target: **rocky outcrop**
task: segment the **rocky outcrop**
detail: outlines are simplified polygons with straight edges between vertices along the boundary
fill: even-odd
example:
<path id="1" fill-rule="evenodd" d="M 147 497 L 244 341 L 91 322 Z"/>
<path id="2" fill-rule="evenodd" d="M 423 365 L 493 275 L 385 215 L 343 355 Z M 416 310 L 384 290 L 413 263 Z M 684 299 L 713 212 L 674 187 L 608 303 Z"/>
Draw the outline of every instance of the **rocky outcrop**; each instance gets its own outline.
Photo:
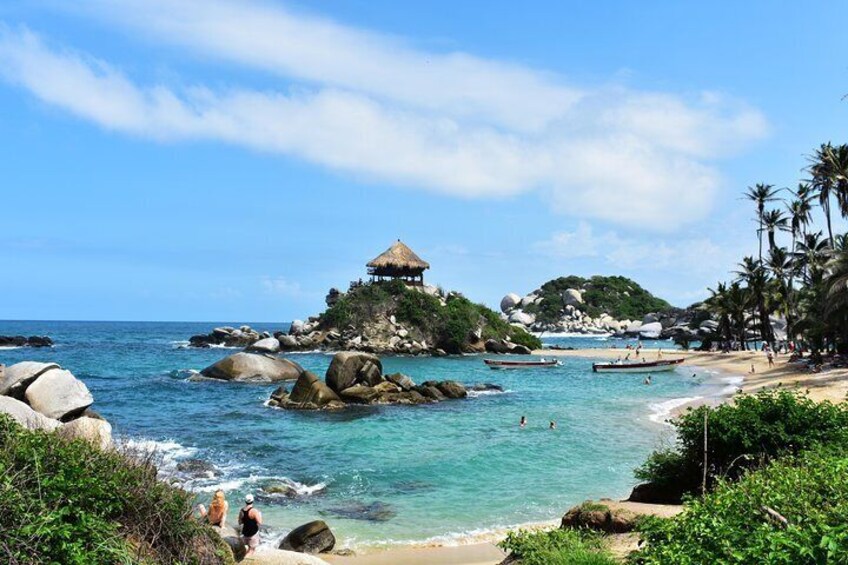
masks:
<path id="1" fill-rule="evenodd" d="M 588 501 L 572 508 L 561 519 L 561 528 L 586 529 L 607 533 L 617 534 L 630 532 L 635 529 L 638 516 L 634 513 L 622 508 L 613 508 L 605 504 Z"/>
<path id="2" fill-rule="evenodd" d="M 5 368 L 5 370 L 0 369 L 0 395 L 8 395 L 23 401 L 26 389 L 34 380 L 49 370 L 54 369 L 59 369 L 59 365 L 52 363 L 45 363 L 28 361 L 24 361 Z"/>
<path id="3" fill-rule="evenodd" d="M 304 373 L 304 369 L 298 364 L 290 360 L 262 354 L 241 352 L 227 357 L 204 369 L 200 373 L 203 377 L 227 381 L 262 383 L 276 382 L 290 380 L 296 380 Z"/>
<path id="4" fill-rule="evenodd" d="M 340 352 L 335 355 L 327 371 L 325 379 L 328 386 L 338 393 L 360 383 L 371 387 L 377 384 L 382 380 L 382 364 L 376 355 L 356 352 Z"/>
<path id="5" fill-rule="evenodd" d="M 323 521 L 317 520 L 300 526 L 291 531 L 282 541 L 279 545 L 279 549 L 313 554 L 327 552 L 331 551 L 335 545 L 336 540 L 328 525 Z"/>
<path id="6" fill-rule="evenodd" d="M 37 411 L 48 417 L 60 420 L 69 420 L 79 415 L 92 404 L 94 400 L 86 385 L 77 379 L 68 371 L 60 369 L 50 369 L 42 374 L 29 385 L 25 394 L 27 402 Z"/>
<path id="7" fill-rule="evenodd" d="M 38 430 L 53 431 L 62 424 L 59 421 L 48 417 L 34 410 L 28 405 L 21 401 L 8 396 L 0 396 L 0 412 L 9 416 L 27 429 Z"/>
<path id="8" fill-rule="evenodd" d="M 7 367 L 0 365 L 0 414 L 5 414 L 28 429 L 54 432 L 64 437 L 84 440 L 99 448 L 106 449 L 112 444 L 112 429 L 110 424 L 90 408 L 94 399 L 85 384 L 68 371 L 63 369 L 57 364 L 26 361 Z"/>
<path id="9" fill-rule="evenodd" d="M 282 386 L 272 393 L 268 405 L 285 409 L 328 410 L 344 408 L 349 405 L 380 405 L 384 404 L 413 405 L 467 398 L 468 394 L 466 387 L 457 381 L 427 381 L 418 386 L 409 376 L 398 373 L 384 376 L 379 358 L 374 355 L 356 352 L 340 352 L 335 355 L 325 376 L 325 382 L 321 382 L 316 375 L 306 372 L 297 381 L 290 393 Z M 496 385 L 485 385 L 497 389 Z"/>
<path id="10" fill-rule="evenodd" d="M 268 337 L 259 340 L 253 343 L 246 348 L 246 351 L 251 352 L 273 354 L 278 353 L 281 348 L 281 343 L 276 337 Z"/>
<path id="11" fill-rule="evenodd" d="M 50 337 L 44 336 L 31 336 L 27 337 L 23 336 L 0 336 L 0 347 L 32 347 L 36 348 L 43 347 L 53 347 L 53 341 Z"/>
<path id="12" fill-rule="evenodd" d="M 58 433 L 65 437 L 78 439 L 82 439 L 102 449 L 106 449 L 111 445 L 112 439 L 112 427 L 107 421 L 83 416 L 65 424 L 59 428 Z"/>
<path id="13" fill-rule="evenodd" d="M 246 347 L 259 340 L 265 338 L 270 337 L 270 334 L 264 333 L 260 333 L 246 325 L 237 329 L 232 327 L 227 326 L 214 328 L 209 334 L 198 335 L 192 336 L 189 340 L 190 346 L 197 347 L 210 347 L 214 346 L 237 347 Z"/>
<path id="14" fill-rule="evenodd" d="M 525 346 L 512 343 L 511 341 L 490 339 L 485 342 L 484 347 L 486 352 L 500 354 L 515 354 L 528 355 L 533 352 Z"/>

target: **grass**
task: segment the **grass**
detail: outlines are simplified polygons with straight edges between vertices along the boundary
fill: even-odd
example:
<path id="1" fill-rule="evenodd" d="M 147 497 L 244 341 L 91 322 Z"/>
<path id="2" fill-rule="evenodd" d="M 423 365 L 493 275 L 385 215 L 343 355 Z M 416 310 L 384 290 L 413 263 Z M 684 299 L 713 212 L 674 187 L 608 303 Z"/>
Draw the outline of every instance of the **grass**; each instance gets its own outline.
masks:
<path id="1" fill-rule="evenodd" d="M 157 480 L 156 468 L 147 460 L 134 458 L 116 451 L 102 451 L 81 440 L 69 440 L 50 432 L 28 431 L 4 415 L 0 415 L 0 562 L 16 565 L 45 563 L 68 565 L 100 563 L 118 564 L 149 563 L 215 565 L 232 563 L 232 554 L 229 548 L 211 528 L 192 518 L 192 494 Z"/>

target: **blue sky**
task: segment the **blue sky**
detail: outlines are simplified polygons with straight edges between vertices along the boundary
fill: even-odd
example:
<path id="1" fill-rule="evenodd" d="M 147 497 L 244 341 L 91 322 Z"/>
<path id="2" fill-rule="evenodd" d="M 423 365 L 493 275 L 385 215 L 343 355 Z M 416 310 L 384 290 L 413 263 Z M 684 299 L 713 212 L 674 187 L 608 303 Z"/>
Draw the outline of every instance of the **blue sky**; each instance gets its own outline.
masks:
<path id="1" fill-rule="evenodd" d="M 433 265 L 426 279 L 494 306 L 505 292 L 526 293 L 558 275 L 624 274 L 680 306 L 697 300 L 755 246 L 751 209 L 738 196 L 750 183 L 796 184 L 808 153 L 822 141 L 846 142 L 848 67 L 839 56 L 848 7 L 844 2 L 648 3 L 616 2 L 448 2 L 188 0 L 86 0 L 78 3 L 5 1 L 0 8 L 0 147 L 3 224 L 0 234 L 0 319 L 226 320 L 283 321 L 319 312 L 326 290 L 364 275 L 364 263 L 400 237 Z"/>

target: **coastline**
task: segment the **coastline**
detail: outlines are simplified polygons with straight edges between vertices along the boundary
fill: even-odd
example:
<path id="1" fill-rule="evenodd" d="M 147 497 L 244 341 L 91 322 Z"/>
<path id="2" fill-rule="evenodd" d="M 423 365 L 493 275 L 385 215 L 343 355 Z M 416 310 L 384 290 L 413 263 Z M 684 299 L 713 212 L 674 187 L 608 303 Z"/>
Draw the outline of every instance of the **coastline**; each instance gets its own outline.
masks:
<path id="1" fill-rule="evenodd" d="M 684 351 L 665 349 L 663 355 L 665 359 L 683 357 L 685 361 L 683 367 L 693 367 L 695 372 L 708 371 L 723 378 L 740 378 L 739 386 L 725 387 L 721 394 L 694 399 L 685 399 L 670 411 L 672 415 L 705 403 L 719 403 L 729 401 L 739 389 L 746 393 L 778 387 L 793 388 L 806 393 L 815 401 L 845 402 L 848 392 L 848 368 L 830 369 L 816 374 L 807 372 L 801 364 L 788 363 L 788 354 L 775 357 L 775 366 L 770 369 L 764 353 L 755 351 L 732 352 L 728 353 Z M 459 540 L 453 545 L 427 544 L 370 548 L 355 556 L 321 555 L 322 559 L 332 564 L 351 565 L 406 563 L 417 565 L 497 565 L 507 555 L 495 544 L 503 538 L 508 530 L 486 533 L 485 540 L 475 537 Z M 618 348 L 601 349 L 537 350 L 532 354 L 542 356 L 571 357 L 602 360 L 619 358 L 625 350 Z M 516 526 L 527 529 L 555 528 L 559 523 L 558 519 Z M 647 359 L 656 358 L 659 348 L 642 348 Z M 261 553 L 254 562 L 262 563 Z M 749 373 L 753 363 L 755 373 Z M 605 374 L 602 378 L 615 378 Z M 569 509 L 562 508 L 563 514 Z"/>

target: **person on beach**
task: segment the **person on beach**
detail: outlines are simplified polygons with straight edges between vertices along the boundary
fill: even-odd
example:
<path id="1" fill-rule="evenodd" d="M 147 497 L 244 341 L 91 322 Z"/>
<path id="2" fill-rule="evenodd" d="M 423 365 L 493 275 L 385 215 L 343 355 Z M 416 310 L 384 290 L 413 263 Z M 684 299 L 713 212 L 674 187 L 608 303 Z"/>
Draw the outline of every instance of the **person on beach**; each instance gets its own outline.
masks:
<path id="1" fill-rule="evenodd" d="M 751 366 L 750 374 L 755 374 L 755 367 L 753 363 Z"/>
<path id="2" fill-rule="evenodd" d="M 201 503 L 198 508 L 201 518 L 205 518 L 210 525 L 217 527 L 224 528 L 226 524 L 226 518 L 228 511 L 228 503 L 222 490 L 218 489 L 214 494 L 208 510 Z"/>
<path id="3" fill-rule="evenodd" d="M 259 527 L 262 523 L 262 519 L 261 512 L 253 506 L 254 498 L 252 494 L 248 494 L 245 498 L 245 506 L 240 510 L 238 522 L 242 526 L 241 531 L 242 540 L 247 549 L 246 556 L 252 555 L 255 551 L 259 542 Z"/>
<path id="4" fill-rule="evenodd" d="M 550 421 L 549 429 L 552 430 L 556 430 L 556 428 L 557 426 L 555 421 L 553 420 Z"/>
<path id="5" fill-rule="evenodd" d="M 768 367 L 770 368 L 774 367 L 774 355 L 771 349 L 769 349 L 767 353 Z"/>
<path id="6" fill-rule="evenodd" d="M 657 359 L 662 361 L 663 355 L 661 347 L 658 351 L 657 355 Z"/>
<path id="7" fill-rule="evenodd" d="M 525 416 L 521 416 L 520 422 L 519 426 L 521 427 L 519 428 L 525 428 L 526 426 L 527 421 Z"/>

